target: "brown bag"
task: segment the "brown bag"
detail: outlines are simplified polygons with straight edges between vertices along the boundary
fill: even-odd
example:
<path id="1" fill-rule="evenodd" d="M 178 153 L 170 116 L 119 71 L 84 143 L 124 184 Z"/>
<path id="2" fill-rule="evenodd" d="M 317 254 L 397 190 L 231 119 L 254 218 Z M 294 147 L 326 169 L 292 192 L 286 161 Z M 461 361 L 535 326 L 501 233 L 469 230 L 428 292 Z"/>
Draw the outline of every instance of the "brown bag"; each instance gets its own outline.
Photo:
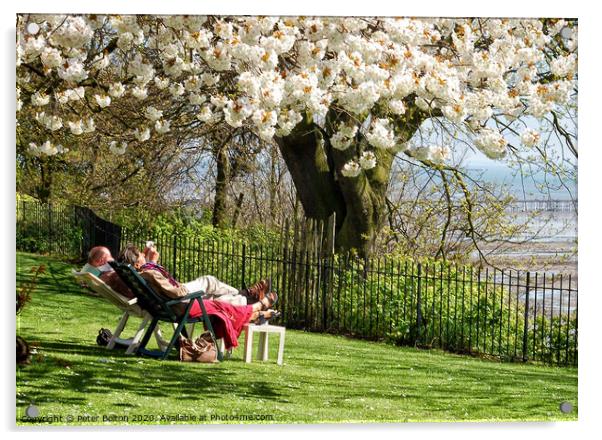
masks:
<path id="1" fill-rule="evenodd" d="M 193 341 L 187 338 L 181 337 L 180 340 L 180 361 L 192 362 L 213 363 L 218 362 L 216 346 L 210 333 L 206 331 Z"/>

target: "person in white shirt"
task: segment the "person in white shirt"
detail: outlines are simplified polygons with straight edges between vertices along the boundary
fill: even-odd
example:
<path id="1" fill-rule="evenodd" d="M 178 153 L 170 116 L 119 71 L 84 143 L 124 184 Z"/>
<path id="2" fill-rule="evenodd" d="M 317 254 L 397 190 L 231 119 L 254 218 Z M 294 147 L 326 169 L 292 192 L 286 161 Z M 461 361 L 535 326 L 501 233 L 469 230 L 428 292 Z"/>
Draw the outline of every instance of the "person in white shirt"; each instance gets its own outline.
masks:
<path id="1" fill-rule="evenodd" d="M 82 272 L 88 272 L 96 276 L 117 292 L 128 298 L 134 298 L 134 295 L 131 291 L 119 277 L 108 263 L 114 260 L 109 249 L 103 246 L 97 246 L 90 249 L 87 262 L 80 270 Z"/>
<path id="2" fill-rule="evenodd" d="M 81 272 L 88 272 L 98 277 L 105 272 L 109 272 L 114 271 L 108 263 L 108 262 L 113 260 L 112 256 L 109 249 L 103 246 L 98 246 L 91 248 L 88 254 L 88 259 L 86 264 L 82 267 Z"/>

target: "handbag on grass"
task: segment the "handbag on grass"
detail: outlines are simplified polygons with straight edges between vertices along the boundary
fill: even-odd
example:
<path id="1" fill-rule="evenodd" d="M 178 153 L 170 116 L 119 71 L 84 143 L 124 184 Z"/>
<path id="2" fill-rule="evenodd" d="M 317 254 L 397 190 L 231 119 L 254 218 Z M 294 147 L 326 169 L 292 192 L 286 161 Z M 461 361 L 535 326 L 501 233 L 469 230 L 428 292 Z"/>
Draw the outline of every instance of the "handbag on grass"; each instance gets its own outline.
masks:
<path id="1" fill-rule="evenodd" d="M 180 360 L 183 361 L 190 362 L 213 363 L 218 362 L 217 357 L 217 351 L 215 343 L 210 333 L 206 331 L 193 341 L 187 338 L 181 337 L 179 342 L 180 348 Z"/>
<path id="2" fill-rule="evenodd" d="M 109 343 L 113 336 L 111 331 L 110 330 L 105 328 L 101 328 L 98 335 L 97 336 L 96 341 L 98 345 L 107 347 Z M 114 348 L 123 349 L 127 349 L 128 345 L 123 344 L 119 342 L 116 342 Z"/>

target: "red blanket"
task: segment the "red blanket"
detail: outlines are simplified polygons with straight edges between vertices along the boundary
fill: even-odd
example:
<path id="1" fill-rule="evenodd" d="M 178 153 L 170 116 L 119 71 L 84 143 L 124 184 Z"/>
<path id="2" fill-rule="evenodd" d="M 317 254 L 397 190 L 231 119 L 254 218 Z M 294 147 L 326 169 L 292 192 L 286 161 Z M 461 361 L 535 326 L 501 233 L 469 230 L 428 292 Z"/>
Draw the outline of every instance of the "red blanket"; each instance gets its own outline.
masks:
<path id="1" fill-rule="evenodd" d="M 252 305 L 242 306 L 234 306 L 228 303 L 211 300 L 203 300 L 204 305 L 208 315 L 213 316 L 219 319 L 212 319 L 212 325 L 217 338 L 223 338 L 226 350 L 238 346 L 238 338 L 242 332 L 243 326 L 248 323 L 252 312 Z M 191 308 L 189 317 L 194 318 L 202 316 L 202 310 L 196 299 Z"/>

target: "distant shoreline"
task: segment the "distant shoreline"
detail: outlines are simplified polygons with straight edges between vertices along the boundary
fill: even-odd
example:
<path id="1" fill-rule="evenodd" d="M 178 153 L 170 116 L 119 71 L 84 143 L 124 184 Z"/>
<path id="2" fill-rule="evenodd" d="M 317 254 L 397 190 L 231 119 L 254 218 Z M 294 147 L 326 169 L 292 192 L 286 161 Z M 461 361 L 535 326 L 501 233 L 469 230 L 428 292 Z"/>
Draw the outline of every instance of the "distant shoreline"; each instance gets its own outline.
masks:
<path id="1" fill-rule="evenodd" d="M 537 242 L 529 242 L 521 244 L 510 244 L 504 245 L 496 249 L 490 245 L 482 245 L 481 250 L 485 255 L 490 264 L 501 269 L 506 269 L 536 272 L 543 272 L 559 274 L 572 275 L 575 281 L 577 280 L 578 270 L 578 255 L 576 251 L 576 244 L 574 240 L 570 241 L 557 241 Z M 472 259 L 474 262 L 478 262 L 478 252 L 473 252 Z M 488 255 L 489 251 L 494 251 L 494 253 Z"/>

